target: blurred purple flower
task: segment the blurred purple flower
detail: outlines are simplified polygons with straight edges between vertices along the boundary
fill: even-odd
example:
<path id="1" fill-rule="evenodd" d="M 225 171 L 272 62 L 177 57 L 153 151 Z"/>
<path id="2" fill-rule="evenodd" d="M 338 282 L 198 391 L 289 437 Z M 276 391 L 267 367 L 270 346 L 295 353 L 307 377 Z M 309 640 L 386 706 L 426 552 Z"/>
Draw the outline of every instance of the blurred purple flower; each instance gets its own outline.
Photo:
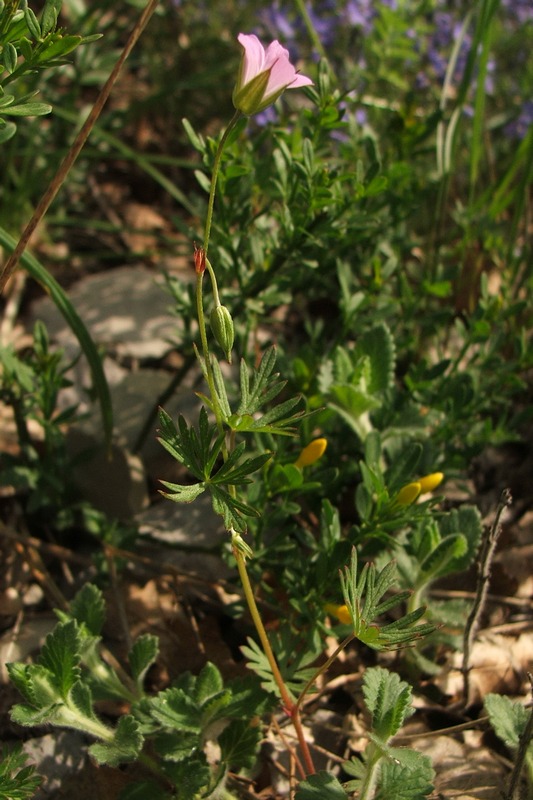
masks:
<path id="1" fill-rule="evenodd" d="M 508 137 L 512 139 L 523 139 L 526 135 L 531 125 L 533 125 L 533 101 L 528 100 L 523 103 L 519 116 L 508 124 L 505 128 L 505 132 Z"/>

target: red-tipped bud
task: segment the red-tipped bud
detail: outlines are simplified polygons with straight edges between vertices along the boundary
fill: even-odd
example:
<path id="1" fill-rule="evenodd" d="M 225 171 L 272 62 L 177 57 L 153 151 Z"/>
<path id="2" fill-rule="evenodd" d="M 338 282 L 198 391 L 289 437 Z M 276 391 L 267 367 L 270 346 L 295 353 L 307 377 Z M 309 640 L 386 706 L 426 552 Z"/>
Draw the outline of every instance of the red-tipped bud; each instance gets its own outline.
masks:
<path id="1" fill-rule="evenodd" d="M 194 262 L 195 270 L 197 275 L 203 274 L 206 268 L 206 255 L 204 247 L 198 247 L 194 242 Z"/>

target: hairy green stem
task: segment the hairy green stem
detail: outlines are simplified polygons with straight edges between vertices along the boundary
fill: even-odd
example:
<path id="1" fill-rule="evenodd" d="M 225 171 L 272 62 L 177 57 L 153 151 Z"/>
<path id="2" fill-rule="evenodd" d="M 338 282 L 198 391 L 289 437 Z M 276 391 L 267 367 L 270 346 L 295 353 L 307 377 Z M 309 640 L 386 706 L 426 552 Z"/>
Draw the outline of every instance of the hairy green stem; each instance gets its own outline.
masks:
<path id="1" fill-rule="evenodd" d="M 210 237 L 216 188 L 220 166 L 221 159 L 226 142 L 231 132 L 242 115 L 241 111 L 236 111 L 225 130 L 219 142 L 215 156 L 212 172 L 210 190 L 204 232 L 204 239 L 203 244 L 204 250 L 207 256 Z"/>
<path id="2" fill-rule="evenodd" d="M 204 233 L 203 249 L 205 256 L 205 264 L 211 279 L 216 304 L 220 304 L 215 273 L 213 268 L 207 257 L 212 222 L 215 194 L 223 151 L 229 135 L 242 115 L 237 110 L 219 141 L 213 165 Z M 207 330 L 203 302 L 203 272 L 199 272 L 197 276 L 196 294 L 197 306 L 197 312 L 201 343 L 207 381 L 218 428 L 222 431 L 222 414 L 216 391 L 207 335 Z"/>
<path id="3" fill-rule="evenodd" d="M 234 546 L 233 551 L 248 607 L 266 657 L 268 661 L 282 701 L 285 711 L 289 715 L 294 726 L 304 761 L 307 774 L 315 774 L 315 769 L 309 748 L 304 733 L 300 717 L 300 704 L 294 702 L 288 691 L 278 666 L 258 609 L 249 578 L 246 567 L 244 555 L 238 547 Z"/>

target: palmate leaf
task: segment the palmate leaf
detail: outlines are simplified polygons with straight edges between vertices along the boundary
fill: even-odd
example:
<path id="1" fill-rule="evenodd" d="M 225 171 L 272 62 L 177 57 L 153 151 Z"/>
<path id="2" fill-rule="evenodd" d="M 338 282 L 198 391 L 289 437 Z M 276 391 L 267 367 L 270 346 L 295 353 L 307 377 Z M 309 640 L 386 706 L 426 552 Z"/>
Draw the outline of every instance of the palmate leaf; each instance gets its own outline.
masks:
<path id="1" fill-rule="evenodd" d="M 240 533 L 246 532 L 247 528 L 246 520 L 242 517 L 260 517 L 259 511 L 234 497 L 228 492 L 220 486 L 209 484 L 208 488 L 212 498 L 213 508 L 215 512 L 223 517 L 225 526 L 227 530 L 233 529 Z"/>
<path id="2" fill-rule="evenodd" d="M 177 428 L 169 415 L 161 408 L 159 412 L 160 435 L 157 439 L 173 457 L 187 468 L 198 480 L 203 481 L 208 479 L 221 450 L 224 439 L 224 433 L 218 434 L 216 426 L 209 423 L 206 409 L 202 406 L 199 416 L 198 428 L 190 427 L 182 415 L 179 414 Z"/>
<path id="3" fill-rule="evenodd" d="M 316 634 L 307 635 L 307 641 L 298 640 L 290 630 L 284 627 L 271 637 L 271 643 L 277 663 L 285 684 L 289 690 L 294 696 L 298 696 L 317 670 L 312 666 L 323 652 Z M 259 644 L 248 637 L 248 645 L 242 646 L 241 650 L 248 660 L 247 666 L 261 678 L 261 686 L 265 691 L 278 695 L 278 689 L 269 662 Z"/>
<path id="4" fill-rule="evenodd" d="M 398 592 L 382 601 L 382 597 L 392 588 L 396 581 L 396 565 L 394 561 L 388 563 L 379 572 L 373 563 L 366 563 L 360 573 L 358 572 L 357 553 L 353 547 L 350 565 L 340 575 L 343 594 L 352 622 L 354 634 L 359 640 L 376 650 L 391 650 L 410 645 L 417 639 L 434 631 L 436 627 L 429 622 L 413 627 L 416 622 L 425 614 L 425 608 L 421 607 L 393 622 L 381 625 L 376 621 L 379 616 L 407 599 L 411 595 L 409 591 Z"/>
<path id="5" fill-rule="evenodd" d="M 11 751 L 4 745 L 0 754 L 0 800 L 26 800 L 33 797 L 42 779 L 36 774 L 34 766 L 26 766 L 27 755 L 22 752 L 21 745 L 18 745 Z"/>

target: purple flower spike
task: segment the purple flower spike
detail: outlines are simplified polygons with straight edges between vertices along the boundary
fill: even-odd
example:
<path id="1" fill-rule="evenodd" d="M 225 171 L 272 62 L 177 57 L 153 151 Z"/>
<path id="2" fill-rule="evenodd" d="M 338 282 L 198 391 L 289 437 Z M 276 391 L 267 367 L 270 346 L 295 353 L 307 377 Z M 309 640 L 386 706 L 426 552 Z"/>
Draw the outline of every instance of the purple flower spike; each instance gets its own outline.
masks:
<path id="1" fill-rule="evenodd" d="M 311 79 L 298 73 L 295 68 L 290 62 L 289 53 L 276 39 L 265 49 L 256 36 L 241 33 L 238 37 L 238 41 L 244 49 L 236 85 L 233 93 L 233 102 L 236 109 L 247 115 L 258 113 L 276 101 L 281 94 L 287 89 L 298 88 L 314 84 Z"/>

